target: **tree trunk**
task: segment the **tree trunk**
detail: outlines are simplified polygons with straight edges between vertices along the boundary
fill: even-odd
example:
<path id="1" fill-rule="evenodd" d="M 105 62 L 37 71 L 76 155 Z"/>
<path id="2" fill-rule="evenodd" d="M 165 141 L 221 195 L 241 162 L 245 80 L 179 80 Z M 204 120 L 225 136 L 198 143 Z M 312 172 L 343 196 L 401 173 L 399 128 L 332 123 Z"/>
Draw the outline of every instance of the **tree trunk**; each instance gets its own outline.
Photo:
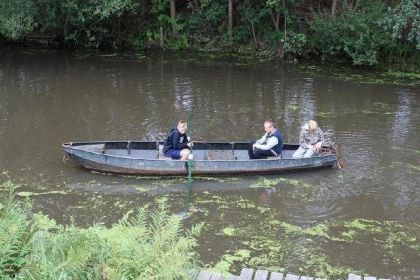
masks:
<path id="1" fill-rule="evenodd" d="M 351 0 L 345 0 L 347 1 L 343 1 L 343 6 L 346 8 L 344 9 L 351 10 L 352 10 L 354 5 L 354 2 Z"/>
<path id="2" fill-rule="evenodd" d="M 228 14 L 229 20 L 228 29 L 228 33 L 230 42 L 232 42 L 233 34 L 233 0 L 228 0 Z"/>
<path id="3" fill-rule="evenodd" d="M 170 2 L 170 13 L 172 28 L 172 32 L 174 37 L 176 37 L 178 36 L 178 32 L 176 28 L 176 11 L 175 0 L 169 0 Z"/>
<path id="4" fill-rule="evenodd" d="M 255 23 L 251 23 L 251 28 L 253 36 L 255 47 L 257 50 L 258 48 L 258 41 L 256 35 L 254 24 Z"/>
<path id="5" fill-rule="evenodd" d="M 194 0 L 193 3 L 194 8 L 195 10 L 199 10 L 200 8 L 200 6 L 197 0 Z"/>
<path id="6" fill-rule="evenodd" d="M 331 12 L 331 16 L 334 17 L 335 17 L 336 14 L 337 0 L 333 0 L 332 5 Z"/>
<path id="7" fill-rule="evenodd" d="M 286 7 L 285 0 L 281 1 L 283 2 L 284 20 L 284 40 L 282 48 L 281 58 L 284 59 L 284 53 L 285 55 L 284 46 L 286 45 L 287 41 L 287 18 Z"/>
<path id="8" fill-rule="evenodd" d="M 279 29 L 280 12 L 281 11 L 277 10 L 275 15 L 274 12 L 272 12 L 270 13 L 272 21 L 275 31 L 278 31 Z"/>
<path id="9" fill-rule="evenodd" d="M 65 20 L 63 30 L 64 41 L 66 39 L 68 32 L 68 28 L 70 20 L 70 12 L 68 12 L 66 17 Z"/>
<path id="10" fill-rule="evenodd" d="M 164 44 L 163 29 L 161 25 L 160 28 L 160 48 L 162 48 L 163 50 Z"/>

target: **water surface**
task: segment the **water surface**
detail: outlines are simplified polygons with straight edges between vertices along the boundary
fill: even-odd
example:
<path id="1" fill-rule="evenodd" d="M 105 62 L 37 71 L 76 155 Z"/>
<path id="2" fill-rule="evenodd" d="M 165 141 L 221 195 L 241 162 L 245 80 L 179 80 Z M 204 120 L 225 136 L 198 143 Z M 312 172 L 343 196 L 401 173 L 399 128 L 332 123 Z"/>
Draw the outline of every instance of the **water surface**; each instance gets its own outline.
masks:
<path id="1" fill-rule="evenodd" d="M 342 80 L 344 68 L 318 64 L 316 73 L 301 65 L 253 64 L 249 65 L 218 60 L 211 61 L 192 56 L 146 55 L 106 55 L 82 53 L 2 50 L 0 56 L 0 168 L 6 177 L 21 181 L 21 190 L 41 195 L 33 196 L 35 208 L 63 223 L 75 222 L 84 226 L 97 222 L 113 223 L 131 208 L 166 197 L 174 213 L 183 212 L 185 178 L 152 178 L 136 176 L 120 176 L 95 173 L 62 163 L 61 143 L 71 141 L 112 140 L 162 140 L 179 118 L 186 119 L 194 106 L 193 138 L 198 140 L 219 141 L 248 141 L 263 135 L 263 121 L 268 117 L 273 119 L 288 143 L 298 142 L 300 127 L 311 118 L 318 121 L 328 140 L 338 145 L 346 168 L 267 176 L 226 178 L 201 178 L 194 181 L 190 218 L 186 219 L 187 225 L 205 222 L 197 251 L 203 264 L 234 272 L 245 266 L 287 271 L 315 276 L 332 276 L 357 271 L 383 277 L 399 276 L 409 278 L 420 275 L 420 179 L 420 86 L 363 83 Z M 371 70 L 349 69 L 348 74 L 373 75 Z"/>

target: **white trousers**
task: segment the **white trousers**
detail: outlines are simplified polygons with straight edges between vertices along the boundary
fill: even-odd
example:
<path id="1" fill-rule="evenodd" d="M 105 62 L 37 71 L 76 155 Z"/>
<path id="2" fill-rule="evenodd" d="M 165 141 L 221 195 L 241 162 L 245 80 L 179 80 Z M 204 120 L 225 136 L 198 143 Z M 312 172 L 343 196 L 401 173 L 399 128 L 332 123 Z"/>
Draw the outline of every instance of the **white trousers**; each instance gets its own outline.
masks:
<path id="1" fill-rule="evenodd" d="M 306 148 L 304 148 L 301 146 L 293 153 L 292 157 L 295 158 L 308 158 L 313 156 L 315 152 L 315 150 Z"/>

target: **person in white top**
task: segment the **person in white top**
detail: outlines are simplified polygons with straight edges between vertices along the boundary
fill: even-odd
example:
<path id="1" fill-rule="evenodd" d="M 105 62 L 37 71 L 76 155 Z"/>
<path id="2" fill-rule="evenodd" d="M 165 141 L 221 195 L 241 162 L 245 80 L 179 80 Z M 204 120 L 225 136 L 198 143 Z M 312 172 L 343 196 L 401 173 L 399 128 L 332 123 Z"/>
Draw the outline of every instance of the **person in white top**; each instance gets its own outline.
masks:
<path id="1" fill-rule="evenodd" d="M 281 154 L 283 143 L 283 139 L 281 134 L 274 126 L 272 120 L 266 120 L 264 123 L 264 129 L 266 133 L 259 140 L 250 142 L 249 150 L 248 151 L 250 159 L 265 159 L 268 157 L 276 156 L 280 156 Z"/>

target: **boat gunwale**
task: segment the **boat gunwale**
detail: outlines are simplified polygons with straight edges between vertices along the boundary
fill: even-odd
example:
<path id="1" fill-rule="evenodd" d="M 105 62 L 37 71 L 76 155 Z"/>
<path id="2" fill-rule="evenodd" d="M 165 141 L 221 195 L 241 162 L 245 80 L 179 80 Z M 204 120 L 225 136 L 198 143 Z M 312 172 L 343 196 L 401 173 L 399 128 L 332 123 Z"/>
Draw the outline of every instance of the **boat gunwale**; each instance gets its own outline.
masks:
<path id="1" fill-rule="evenodd" d="M 192 159 L 192 161 L 199 162 L 256 162 L 279 161 L 290 161 L 305 160 L 319 158 L 337 157 L 337 154 L 332 154 L 328 155 L 319 155 L 313 156 L 309 158 L 278 158 L 280 157 L 261 159 L 239 159 L 231 160 L 210 160 Z M 101 155 L 113 158 L 122 159 L 134 160 L 153 161 L 162 161 L 169 162 L 173 161 L 180 162 L 187 162 L 188 160 L 165 159 L 155 158 L 157 159 L 143 158 L 137 158 L 122 156 L 113 155 L 90 151 L 75 149 L 83 152 L 91 154 Z M 130 142 L 155 143 L 160 141 L 152 142 L 154 141 L 93 141 L 91 142 L 70 142 L 62 144 L 62 148 L 73 148 L 73 144 L 78 144 L 78 146 L 99 144 L 112 143 L 122 143 L 127 142 L 127 144 Z M 209 143 L 213 144 L 224 143 L 248 143 L 246 142 L 198 142 L 201 143 Z M 298 144 L 291 144 L 285 143 L 284 145 L 298 146 Z M 322 146 L 324 147 L 333 148 L 333 146 Z"/>

